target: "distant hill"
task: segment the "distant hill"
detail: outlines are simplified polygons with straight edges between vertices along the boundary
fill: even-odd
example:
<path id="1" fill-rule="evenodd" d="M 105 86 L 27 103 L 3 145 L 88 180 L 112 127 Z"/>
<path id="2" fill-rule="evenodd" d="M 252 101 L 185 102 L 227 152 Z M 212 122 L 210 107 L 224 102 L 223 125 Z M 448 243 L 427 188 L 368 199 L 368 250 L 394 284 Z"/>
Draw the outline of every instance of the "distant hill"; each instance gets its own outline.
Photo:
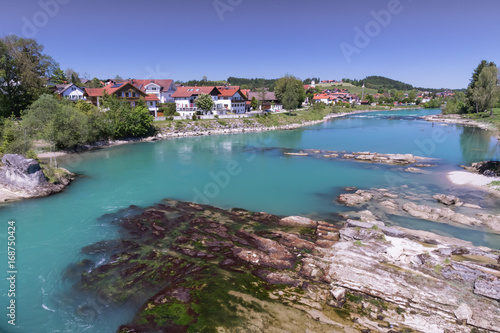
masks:
<path id="1" fill-rule="evenodd" d="M 381 76 L 369 76 L 364 79 L 360 82 L 365 84 L 365 87 L 375 89 L 384 88 L 388 90 L 394 89 L 399 90 L 405 91 L 415 89 L 412 85 L 399 81 L 391 79 Z"/>
<path id="2" fill-rule="evenodd" d="M 243 89 L 251 89 L 253 90 L 257 88 L 267 88 L 271 91 L 273 91 L 277 79 L 252 78 L 250 79 L 246 78 L 242 78 L 230 77 L 227 80 L 228 83 L 234 86 L 239 86 Z"/>
<path id="3" fill-rule="evenodd" d="M 381 76 L 369 76 L 364 79 L 360 80 L 343 79 L 343 83 L 344 82 L 350 83 L 356 86 L 362 86 L 364 83 L 366 88 L 368 88 L 382 91 L 383 90 L 389 90 L 393 89 L 405 91 L 414 90 L 434 92 L 441 92 L 446 91 L 451 89 L 443 88 L 438 89 L 434 88 L 415 87 L 411 85 L 406 83 Z"/>

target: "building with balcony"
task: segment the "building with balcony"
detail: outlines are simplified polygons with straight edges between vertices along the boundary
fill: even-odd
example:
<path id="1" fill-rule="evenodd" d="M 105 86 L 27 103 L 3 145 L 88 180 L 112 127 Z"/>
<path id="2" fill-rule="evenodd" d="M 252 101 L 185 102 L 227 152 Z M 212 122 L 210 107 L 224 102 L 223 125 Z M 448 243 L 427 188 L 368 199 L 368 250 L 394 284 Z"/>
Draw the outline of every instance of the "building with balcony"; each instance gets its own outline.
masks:
<path id="1" fill-rule="evenodd" d="M 222 105 L 218 108 L 224 108 L 228 112 L 232 112 L 236 114 L 241 114 L 246 112 L 246 105 L 247 99 L 245 95 L 241 91 L 239 86 L 219 86 L 217 87 L 220 92 L 217 104 Z"/>
<path id="2" fill-rule="evenodd" d="M 137 106 L 141 99 L 145 101 L 151 115 L 156 117 L 158 108 L 157 105 L 159 101 L 158 97 L 154 94 L 149 95 L 144 92 L 130 83 L 128 82 L 122 82 L 120 83 L 111 83 L 102 88 L 86 88 L 84 92 L 84 97 L 91 103 L 99 107 L 102 102 L 102 98 L 107 95 L 113 95 L 121 99 L 126 99 L 133 107 Z"/>
<path id="3" fill-rule="evenodd" d="M 218 115 L 226 113 L 226 110 L 218 103 L 221 92 L 218 88 L 213 86 L 209 87 L 198 87 L 178 87 L 176 92 L 172 96 L 176 104 L 176 111 L 184 118 L 189 118 L 193 116 L 196 112 L 200 112 L 204 113 L 206 112 L 196 107 L 195 101 L 198 96 L 202 94 L 207 94 L 211 96 L 214 102 L 214 106 L 212 110 L 207 113 Z"/>
<path id="4" fill-rule="evenodd" d="M 173 80 L 153 79 L 145 80 L 141 80 L 133 79 L 128 81 L 130 83 L 148 95 L 155 95 L 158 99 L 159 103 L 173 103 L 174 101 L 172 95 L 177 91 L 177 87 Z"/>

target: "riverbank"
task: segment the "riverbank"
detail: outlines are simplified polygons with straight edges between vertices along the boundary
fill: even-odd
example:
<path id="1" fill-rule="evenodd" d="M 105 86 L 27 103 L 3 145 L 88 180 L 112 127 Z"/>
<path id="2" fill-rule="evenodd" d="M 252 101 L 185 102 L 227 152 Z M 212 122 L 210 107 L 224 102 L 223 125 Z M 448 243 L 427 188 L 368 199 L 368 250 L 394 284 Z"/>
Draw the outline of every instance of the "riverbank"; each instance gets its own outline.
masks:
<path id="1" fill-rule="evenodd" d="M 468 186 L 480 189 L 488 192 L 496 196 L 500 197 L 500 177 L 491 177 L 467 171 L 452 171 L 447 174 L 449 181 L 456 185 L 464 186 Z"/>
<path id="2" fill-rule="evenodd" d="M 478 119 L 473 119 L 463 116 L 465 115 L 453 114 L 446 115 L 440 114 L 436 115 L 432 115 L 424 116 L 422 118 L 427 121 L 432 122 L 451 124 L 457 124 L 467 126 L 472 126 L 480 128 L 486 130 L 494 131 L 497 135 L 497 137 L 500 141 L 500 136 L 499 134 L 500 130 L 497 126 L 490 122 L 485 122 Z"/>
<path id="3" fill-rule="evenodd" d="M 70 154 L 78 153 L 120 145 L 131 143 L 148 142 L 165 139 L 189 137 L 244 133 L 256 133 L 268 131 L 285 130 L 291 130 L 324 122 L 332 119 L 360 113 L 403 110 L 415 108 L 397 108 L 387 109 L 383 109 L 366 109 L 335 113 L 319 112 L 315 113 L 308 110 L 293 111 L 291 115 L 284 113 L 248 118 L 231 119 L 167 121 L 155 122 L 154 125 L 158 131 L 156 135 L 144 138 L 135 138 L 120 140 L 111 140 L 90 145 L 85 145 L 74 151 L 41 152 L 37 154 L 38 158 L 46 160 L 51 157 L 61 157 Z"/>

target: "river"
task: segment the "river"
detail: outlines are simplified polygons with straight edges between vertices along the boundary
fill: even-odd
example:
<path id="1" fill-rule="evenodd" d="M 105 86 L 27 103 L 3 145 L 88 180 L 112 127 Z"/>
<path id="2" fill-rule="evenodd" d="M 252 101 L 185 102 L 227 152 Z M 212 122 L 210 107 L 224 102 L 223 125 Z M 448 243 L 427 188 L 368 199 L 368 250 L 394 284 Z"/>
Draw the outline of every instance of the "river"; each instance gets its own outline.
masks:
<path id="1" fill-rule="evenodd" d="M 113 332 L 122 324 L 128 322 L 135 309 L 128 308 L 112 309 L 99 300 L 98 295 L 82 297 L 72 294 L 70 279 L 66 279 L 65 273 L 67 266 L 85 259 L 80 248 L 101 240 L 118 238 L 117 229 L 108 216 L 132 205 L 146 207 L 167 198 L 198 202 L 226 208 L 235 207 L 281 215 L 305 215 L 334 223 L 340 220 L 338 214 L 351 209 L 336 203 L 335 199 L 348 186 L 363 188 L 391 188 L 407 184 L 412 192 L 447 193 L 458 195 L 466 201 L 479 204 L 494 213 L 500 214 L 497 199 L 480 191 L 451 185 L 444 176 L 448 171 L 461 170 L 458 165 L 500 157 L 498 142 L 489 132 L 475 128 L 431 123 L 421 120 L 419 116 L 440 113 L 438 109 L 361 113 L 290 131 L 250 133 L 176 139 L 123 145 L 63 158 L 60 163 L 79 176 L 63 193 L 44 198 L 3 204 L 0 208 L 0 233 L 2 272 L 0 332 Z M 353 152 L 408 153 L 436 159 L 431 174 L 409 174 L 391 166 L 342 160 L 283 155 L 288 151 L 297 151 L 302 149 L 320 149 Z M 478 230 L 473 230 L 413 219 L 395 218 L 387 223 L 422 229 L 469 240 L 475 244 L 500 248 L 500 237 Z M 16 296 L 16 326 L 7 324 L 7 255 L 6 251 L 7 223 L 10 219 L 16 222 L 16 263 L 17 267 Z"/>

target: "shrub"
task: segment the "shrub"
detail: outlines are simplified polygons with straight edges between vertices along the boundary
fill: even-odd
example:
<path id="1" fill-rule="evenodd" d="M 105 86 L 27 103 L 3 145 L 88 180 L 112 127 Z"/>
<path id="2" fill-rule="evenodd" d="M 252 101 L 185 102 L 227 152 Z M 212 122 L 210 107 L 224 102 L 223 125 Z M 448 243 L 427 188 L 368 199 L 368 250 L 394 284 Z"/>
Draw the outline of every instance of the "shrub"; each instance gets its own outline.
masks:
<path id="1" fill-rule="evenodd" d="M 164 116 L 169 116 L 176 115 L 176 104 L 174 103 L 162 103 L 164 104 L 159 104 L 158 112 L 163 112 Z"/>

